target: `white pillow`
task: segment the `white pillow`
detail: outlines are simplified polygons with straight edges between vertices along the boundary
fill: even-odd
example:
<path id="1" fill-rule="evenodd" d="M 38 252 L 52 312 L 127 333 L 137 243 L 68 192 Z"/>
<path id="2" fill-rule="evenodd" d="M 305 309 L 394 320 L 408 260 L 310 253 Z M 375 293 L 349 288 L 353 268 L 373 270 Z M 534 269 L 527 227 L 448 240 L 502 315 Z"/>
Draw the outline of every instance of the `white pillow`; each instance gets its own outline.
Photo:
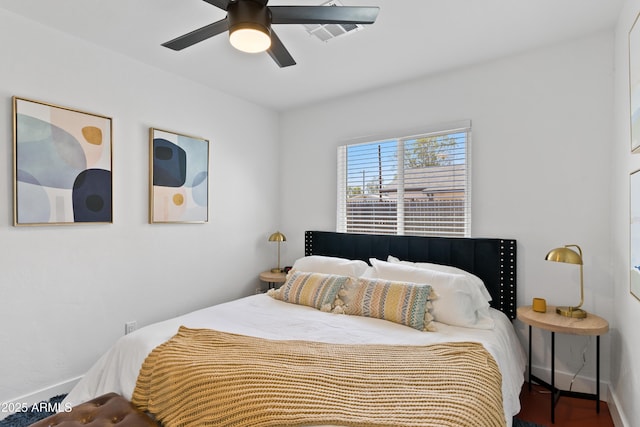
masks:
<path id="1" fill-rule="evenodd" d="M 335 257 L 313 255 L 301 258 L 295 261 L 291 269 L 299 271 L 331 274 L 345 276 L 358 277 L 364 273 L 368 266 L 367 262 L 360 260 L 352 260 Z"/>
<path id="2" fill-rule="evenodd" d="M 393 256 L 389 255 L 387 261 L 391 263 L 397 263 L 405 265 L 448 273 L 457 274 L 462 274 L 468 277 L 478 288 L 487 301 L 491 301 L 492 298 L 483 281 L 475 275 L 465 270 L 456 267 L 445 265 L 423 262 L 417 262 L 403 261 Z"/>
<path id="3" fill-rule="evenodd" d="M 369 266 L 367 266 L 367 267 L 363 273 L 359 276 L 357 277 L 362 278 L 375 278 L 374 274 L 374 270 L 373 267 Z"/>
<path id="4" fill-rule="evenodd" d="M 433 307 L 431 313 L 436 321 L 450 325 L 481 329 L 494 329 L 494 322 L 489 313 L 489 304 L 472 281 L 466 275 L 448 273 L 378 260 L 373 258 L 369 260 L 373 267 L 375 277 L 381 279 L 413 282 L 431 285 L 437 297 L 432 301 Z"/>

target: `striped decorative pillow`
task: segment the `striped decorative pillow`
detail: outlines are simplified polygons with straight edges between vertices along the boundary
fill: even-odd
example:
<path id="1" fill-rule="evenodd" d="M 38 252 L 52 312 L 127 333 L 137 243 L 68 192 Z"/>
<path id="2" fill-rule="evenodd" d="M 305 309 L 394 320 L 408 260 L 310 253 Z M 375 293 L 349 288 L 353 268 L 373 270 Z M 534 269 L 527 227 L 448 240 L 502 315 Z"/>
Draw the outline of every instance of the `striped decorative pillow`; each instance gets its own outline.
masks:
<path id="1" fill-rule="evenodd" d="M 430 285 L 380 279 L 358 278 L 355 286 L 349 286 L 341 293 L 344 304 L 341 311 L 347 314 L 384 319 L 420 330 L 432 331 L 436 328 L 432 325 L 433 317 L 429 312 L 434 294 Z"/>
<path id="2" fill-rule="evenodd" d="M 337 275 L 296 271 L 292 270 L 287 277 L 286 281 L 279 289 L 270 291 L 269 294 L 276 299 L 291 303 L 311 306 L 323 311 L 331 311 L 334 305 L 334 302 L 339 291 L 350 279 L 349 277 Z"/>

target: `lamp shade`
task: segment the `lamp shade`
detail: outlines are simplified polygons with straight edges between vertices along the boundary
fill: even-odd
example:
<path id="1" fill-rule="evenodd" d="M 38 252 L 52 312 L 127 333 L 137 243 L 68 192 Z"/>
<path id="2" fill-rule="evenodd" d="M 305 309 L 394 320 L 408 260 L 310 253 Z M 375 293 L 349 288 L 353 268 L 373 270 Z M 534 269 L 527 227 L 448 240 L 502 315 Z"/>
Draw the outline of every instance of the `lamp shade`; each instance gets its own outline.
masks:
<path id="1" fill-rule="evenodd" d="M 280 232 L 278 231 L 276 231 L 269 236 L 268 241 L 275 242 L 281 242 L 286 241 L 286 236 Z"/>
<path id="2" fill-rule="evenodd" d="M 545 260 L 551 261 L 582 265 L 583 263 L 582 256 L 571 249 L 567 247 L 561 247 L 553 249 L 546 255 Z M 579 251 L 581 249 L 578 247 Z"/>

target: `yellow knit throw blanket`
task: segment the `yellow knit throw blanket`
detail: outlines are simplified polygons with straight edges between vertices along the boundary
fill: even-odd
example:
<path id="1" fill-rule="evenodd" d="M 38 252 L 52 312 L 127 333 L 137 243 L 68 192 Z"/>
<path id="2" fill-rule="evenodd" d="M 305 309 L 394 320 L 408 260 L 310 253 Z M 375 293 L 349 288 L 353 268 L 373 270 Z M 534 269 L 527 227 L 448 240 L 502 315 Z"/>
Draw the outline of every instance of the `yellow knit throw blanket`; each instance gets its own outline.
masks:
<path id="1" fill-rule="evenodd" d="M 325 425 L 354 426 L 419 426 L 482 427 L 505 426 L 501 389 L 501 374 L 493 357 L 478 343 L 448 343 L 423 346 L 352 345 L 299 341 L 278 341 L 226 333 L 213 330 L 180 328 L 178 334 L 152 351 L 142 366 L 132 400 L 140 409 L 150 411 L 165 427 L 184 426 L 232 426 L 236 427 Z"/>

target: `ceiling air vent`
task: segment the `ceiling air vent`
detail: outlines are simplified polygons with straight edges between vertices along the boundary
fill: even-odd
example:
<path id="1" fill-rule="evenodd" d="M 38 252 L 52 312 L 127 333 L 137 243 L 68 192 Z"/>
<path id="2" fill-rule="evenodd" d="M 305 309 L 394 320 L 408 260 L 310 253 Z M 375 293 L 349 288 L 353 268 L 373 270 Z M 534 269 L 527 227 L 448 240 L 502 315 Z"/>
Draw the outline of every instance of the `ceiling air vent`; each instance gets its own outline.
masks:
<path id="1" fill-rule="evenodd" d="M 326 42 L 334 38 L 344 35 L 355 32 L 363 28 L 363 26 L 358 24 L 305 24 L 303 25 L 308 33 L 316 37 L 322 41 Z M 322 4 L 322 6 L 339 7 L 343 5 L 337 0 L 331 0 Z"/>

